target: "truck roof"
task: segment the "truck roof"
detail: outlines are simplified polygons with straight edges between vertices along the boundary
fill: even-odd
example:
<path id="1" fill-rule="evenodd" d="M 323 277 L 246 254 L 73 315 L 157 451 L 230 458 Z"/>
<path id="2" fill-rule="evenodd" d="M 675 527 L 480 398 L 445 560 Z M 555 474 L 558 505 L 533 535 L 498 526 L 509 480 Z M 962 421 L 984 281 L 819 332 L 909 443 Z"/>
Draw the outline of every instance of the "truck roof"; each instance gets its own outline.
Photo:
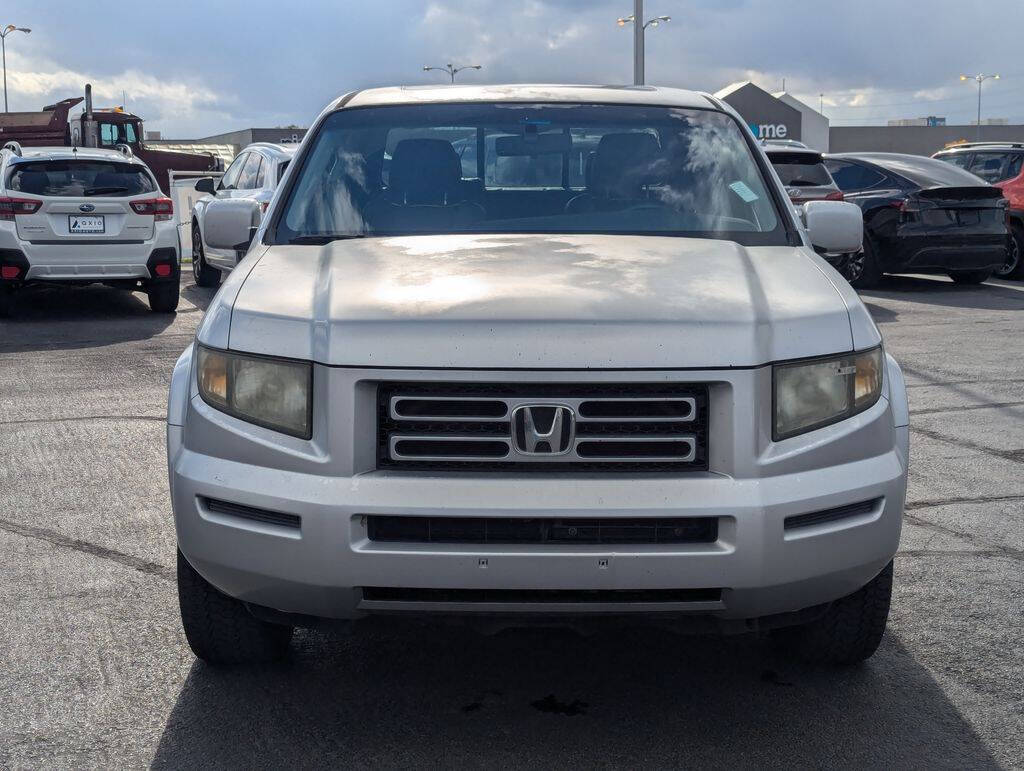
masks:
<path id="1" fill-rule="evenodd" d="M 505 85 L 454 85 L 402 86 L 367 89 L 340 97 L 332 103 L 330 109 L 403 104 L 490 101 L 551 103 L 568 102 L 631 104 L 694 108 L 717 108 L 719 103 L 706 93 L 673 88 L 646 86 L 509 84 Z"/>

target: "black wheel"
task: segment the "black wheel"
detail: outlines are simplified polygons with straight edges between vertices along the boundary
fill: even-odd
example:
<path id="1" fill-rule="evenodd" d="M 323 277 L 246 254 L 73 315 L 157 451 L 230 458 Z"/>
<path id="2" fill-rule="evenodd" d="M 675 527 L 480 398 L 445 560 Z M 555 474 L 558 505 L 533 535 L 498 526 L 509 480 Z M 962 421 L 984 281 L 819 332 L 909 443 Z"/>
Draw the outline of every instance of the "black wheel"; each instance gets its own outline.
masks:
<path id="1" fill-rule="evenodd" d="M 976 270 L 972 271 L 958 271 L 949 273 L 950 278 L 956 283 L 960 284 L 973 285 L 981 284 L 992 276 L 992 270 Z"/>
<path id="2" fill-rule="evenodd" d="M 880 574 L 859 590 L 833 603 L 823 615 L 811 623 L 781 630 L 779 636 L 803 658 L 812 662 L 839 665 L 852 665 L 866 660 L 877 650 L 885 632 L 890 605 L 893 579 L 893 565 L 891 561 Z"/>
<path id="3" fill-rule="evenodd" d="M 221 280 L 221 272 L 217 269 L 210 266 L 206 262 L 202 239 L 198 221 L 192 221 L 192 265 L 194 280 L 199 287 L 217 287 Z"/>
<path id="4" fill-rule="evenodd" d="M 859 289 L 865 289 L 877 286 L 882 277 L 882 273 L 878 266 L 875 249 L 866 228 L 863 238 L 863 247 L 861 251 L 850 256 L 842 272 L 844 276 L 853 287 Z"/>
<path id="5" fill-rule="evenodd" d="M 14 315 L 15 307 L 15 290 L 0 286 L 0 318 L 10 318 Z"/>
<path id="6" fill-rule="evenodd" d="M 166 313 L 174 312 L 179 304 L 180 294 L 180 286 L 178 281 L 167 281 L 156 284 L 151 284 L 146 289 L 150 307 L 153 312 Z"/>
<path id="7" fill-rule="evenodd" d="M 1024 279 L 1024 227 L 1015 224 L 1011 226 L 1008 244 L 1006 261 L 1003 266 L 995 271 L 995 276 L 1004 279 L 1012 279 L 1017 280 Z"/>
<path id="8" fill-rule="evenodd" d="M 243 603 L 220 592 L 195 571 L 179 550 L 177 554 L 177 578 L 179 601 L 183 628 L 190 647 L 197 657 L 210 664 L 224 666 L 266 663 L 280 659 L 286 655 L 293 631 L 292 627 L 264 622 L 251 615 Z"/>

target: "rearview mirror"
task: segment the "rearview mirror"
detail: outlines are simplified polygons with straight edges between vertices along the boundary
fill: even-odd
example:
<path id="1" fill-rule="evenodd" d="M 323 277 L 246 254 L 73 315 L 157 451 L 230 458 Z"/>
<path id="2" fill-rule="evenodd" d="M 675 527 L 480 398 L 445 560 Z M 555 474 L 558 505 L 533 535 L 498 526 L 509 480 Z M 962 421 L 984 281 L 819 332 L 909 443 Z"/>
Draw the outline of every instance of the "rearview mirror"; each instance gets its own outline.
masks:
<path id="1" fill-rule="evenodd" d="M 572 144 L 571 137 L 563 133 L 548 133 L 546 134 L 528 134 L 524 137 L 515 135 L 498 137 L 495 141 L 495 154 L 500 157 L 531 156 L 558 154 L 570 151 Z"/>
<path id="2" fill-rule="evenodd" d="M 227 249 L 239 251 L 247 251 L 258 228 L 260 220 L 259 204 L 255 201 L 242 199 L 215 200 L 209 204 L 204 217 L 203 223 L 207 244 L 214 249 Z"/>
<path id="3" fill-rule="evenodd" d="M 213 179 L 209 177 L 202 177 L 195 182 L 194 189 L 198 192 L 206 194 L 214 194 L 216 189 L 216 185 Z"/>
<path id="4" fill-rule="evenodd" d="M 862 248 L 863 234 L 863 214 L 859 207 L 849 202 L 833 201 L 811 201 L 802 205 L 802 214 L 812 245 L 823 252 L 845 254 L 858 252 Z"/>

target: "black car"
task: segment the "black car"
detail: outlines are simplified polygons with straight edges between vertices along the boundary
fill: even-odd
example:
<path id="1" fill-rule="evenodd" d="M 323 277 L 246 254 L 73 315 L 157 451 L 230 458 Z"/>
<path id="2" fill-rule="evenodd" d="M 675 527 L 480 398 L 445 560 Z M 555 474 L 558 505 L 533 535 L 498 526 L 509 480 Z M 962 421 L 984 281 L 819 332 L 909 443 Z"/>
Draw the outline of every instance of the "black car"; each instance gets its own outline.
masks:
<path id="1" fill-rule="evenodd" d="M 875 285 L 884 273 L 945 273 L 958 283 L 980 284 L 1005 262 L 1008 239 L 1005 201 L 1000 190 L 971 173 L 945 162 L 919 156 L 885 153 L 846 153 L 826 156 L 825 164 L 847 201 L 857 204 L 863 210 L 865 230 L 863 252 L 848 262 L 845 269 L 846 277 L 855 287 L 864 288 Z"/>

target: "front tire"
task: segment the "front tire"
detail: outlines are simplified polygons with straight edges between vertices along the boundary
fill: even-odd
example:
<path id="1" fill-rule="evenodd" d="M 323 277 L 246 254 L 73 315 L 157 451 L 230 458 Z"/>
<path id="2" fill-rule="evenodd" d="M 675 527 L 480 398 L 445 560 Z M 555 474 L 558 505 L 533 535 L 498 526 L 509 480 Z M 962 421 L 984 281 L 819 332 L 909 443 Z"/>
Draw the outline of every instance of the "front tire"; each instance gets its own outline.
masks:
<path id="1" fill-rule="evenodd" d="M 194 281 L 199 287 L 217 287 L 221 280 L 221 272 L 217 269 L 210 266 L 206 263 L 201 233 L 198 221 L 194 220 L 192 224 L 192 262 Z"/>
<path id="2" fill-rule="evenodd" d="M 782 636 L 801 657 L 811 662 L 845 666 L 857 664 L 869 658 L 878 648 L 885 632 L 891 599 L 893 578 L 893 563 L 889 562 L 879 575 L 859 590 L 834 602 L 822 616 L 807 624 L 782 630 Z"/>
<path id="3" fill-rule="evenodd" d="M 948 274 L 953 281 L 958 284 L 971 285 L 976 285 L 982 283 L 992 277 L 992 271 L 988 270 L 977 270 L 973 271 L 961 271 L 951 272 Z"/>
<path id="4" fill-rule="evenodd" d="M 863 247 L 861 252 L 850 256 L 842 272 L 844 276 L 855 289 L 867 289 L 877 286 L 883 275 L 878 265 L 876 252 L 866 228 L 863 237 Z"/>
<path id="5" fill-rule="evenodd" d="M 170 313 L 175 311 L 179 303 L 180 297 L 180 286 L 178 281 L 174 280 L 150 285 L 146 290 L 150 307 L 153 312 L 162 313 Z"/>
<path id="6" fill-rule="evenodd" d="M 251 615 L 243 603 L 220 592 L 195 571 L 179 550 L 177 554 L 177 578 L 179 601 L 183 627 L 189 646 L 197 657 L 214 666 L 252 665 L 278 660 L 286 655 L 293 632 L 292 627 L 264 622 Z"/>

